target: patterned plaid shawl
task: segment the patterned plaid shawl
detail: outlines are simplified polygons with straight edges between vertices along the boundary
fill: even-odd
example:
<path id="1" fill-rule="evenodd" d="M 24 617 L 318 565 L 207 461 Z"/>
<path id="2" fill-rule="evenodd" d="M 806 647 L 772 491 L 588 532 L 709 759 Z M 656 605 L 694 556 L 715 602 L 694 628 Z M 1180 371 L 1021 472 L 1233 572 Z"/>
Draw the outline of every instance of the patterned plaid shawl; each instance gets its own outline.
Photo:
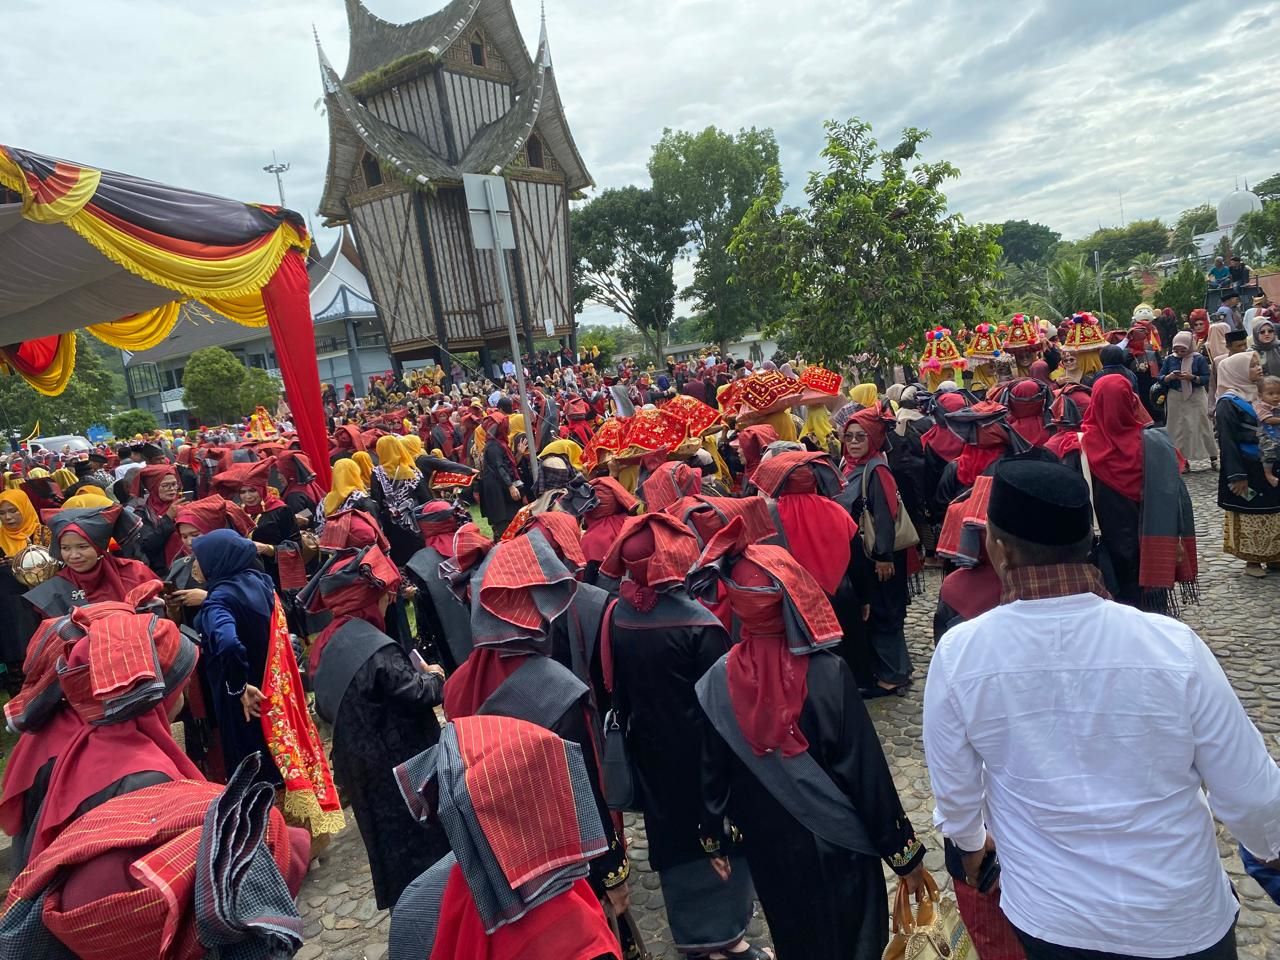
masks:
<path id="1" fill-rule="evenodd" d="M 479 716 L 457 719 L 444 727 L 439 744 L 394 770 L 404 798 L 414 816 L 423 821 L 429 814 L 427 797 L 437 797 L 437 810 L 487 934 L 522 917 L 535 907 L 568 890 L 577 879 L 587 875 L 587 861 L 606 852 L 607 845 L 596 809 L 580 747 L 526 721 L 496 716 Z"/>
<path id="2" fill-rule="evenodd" d="M 576 592 L 577 583 L 573 575 L 558 558 L 542 532 L 536 530 L 515 539 L 500 543 L 488 554 L 481 569 L 479 589 L 473 589 L 471 600 L 473 641 L 475 646 L 505 646 L 526 641 L 535 653 L 545 645 L 548 625 L 568 608 Z"/>
<path id="3" fill-rule="evenodd" d="M 187 780 L 153 786 L 113 799 L 80 817 L 13 882 L 0 921 L 0 955 L 43 960 L 120 960 L 124 957 L 145 957 L 157 960 L 196 960 L 217 944 L 226 960 L 272 960 L 292 955 L 301 944 L 301 922 L 281 875 L 288 869 L 291 852 L 285 820 L 270 805 L 270 787 L 248 788 L 258 765 L 254 757 L 238 770 L 228 787 Z M 128 888 L 106 892 L 87 903 L 67 906 L 61 893 L 80 867 L 121 855 L 127 857 Z M 205 941 L 202 929 L 210 924 L 245 931 L 239 940 Z M 206 886 L 221 913 L 214 917 L 197 896 Z M 206 854 L 206 839 L 214 851 L 230 846 L 239 858 Z M 254 788 L 268 793 L 265 803 L 255 797 Z M 264 917 L 274 918 L 265 934 Z"/>
<path id="4" fill-rule="evenodd" d="M 1181 602 L 1197 602 L 1196 584 L 1198 575 L 1194 515 L 1190 496 L 1182 479 L 1179 455 L 1167 432 L 1161 429 L 1148 429 L 1143 432 L 1143 492 L 1139 554 L 1139 584 L 1143 592 L 1142 607 L 1147 610 L 1177 616 L 1178 600 L 1173 594 L 1174 584 L 1181 585 Z"/>

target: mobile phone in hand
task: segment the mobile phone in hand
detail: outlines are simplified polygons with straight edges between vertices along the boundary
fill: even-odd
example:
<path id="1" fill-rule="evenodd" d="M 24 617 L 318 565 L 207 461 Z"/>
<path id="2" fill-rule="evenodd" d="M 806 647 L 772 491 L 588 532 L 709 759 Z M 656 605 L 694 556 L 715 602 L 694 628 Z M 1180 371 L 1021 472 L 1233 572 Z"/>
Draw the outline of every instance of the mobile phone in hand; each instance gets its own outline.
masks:
<path id="1" fill-rule="evenodd" d="M 977 888 L 980 893 L 988 893 L 1000 875 L 1001 867 L 996 850 L 990 850 L 984 858 L 978 872 L 977 881 Z"/>
<path id="2" fill-rule="evenodd" d="M 427 664 L 420 652 L 416 649 L 410 649 L 409 654 L 410 658 L 415 668 L 421 672 L 427 672 Z"/>

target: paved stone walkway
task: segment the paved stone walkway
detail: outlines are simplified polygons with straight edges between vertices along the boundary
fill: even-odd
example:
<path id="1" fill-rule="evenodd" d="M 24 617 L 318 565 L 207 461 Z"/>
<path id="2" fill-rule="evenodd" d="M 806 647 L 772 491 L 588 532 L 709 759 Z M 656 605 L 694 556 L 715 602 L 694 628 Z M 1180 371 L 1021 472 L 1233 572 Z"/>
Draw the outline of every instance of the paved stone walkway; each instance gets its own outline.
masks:
<path id="1" fill-rule="evenodd" d="M 1273 669 L 1280 652 L 1277 610 L 1280 599 L 1280 572 L 1263 581 L 1242 577 L 1243 564 L 1221 554 L 1221 514 L 1214 503 L 1216 475 L 1205 470 L 1189 476 L 1199 532 L 1202 605 L 1188 609 L 1185 619 L 1211 645 L 1275 757 L 1280 757 L 1280 675 Z M 298 960 L 382 960 L 386 955 L 390 917 L 373 903 L 368 865 L 353 819 L 306 880 L 299 902 L 307 939 Z M 918 679 L 909 697 L 876 700 L 870 707 L 906 811 L 929 848 L 925 863 L 940 883 L 950 884 L 943 869 L 941 841 L 931 827 L 932 799 L 921 743 L 921 697 L 931 650 L 932 601 L 914 604 L 908 616 L 907 635 Z M 1237 934 L 1241 955 L 1256 960 L 1280 960 L 1280 910 L 1251 878 L 1244 875 L 1233 841 L 1219 826 L 1219 851 L 1243 902 Z M 656 959 L 673 960 L 678 956 L 669 943 L 663 901 L 656 874 L 647 868 L 647 845 L 642 822 L 628 815 L 627 830 L 634 866 L 632 893 L 635 914 Z M 768 942 L 759 916 L 749 932 L 754 941 Z M 930 573 L 929 596 L 936 596 L 937 576 Z M 0 847 L 8 846 L 8 838 L 0 836 Z"/>
<path id="2" fill-rule="evenodd" d="M 1280 757 L 1280 676 L 1273 668 L 1280 651 L 1276 612 L 1280 597 L 1280 573 L 1261 581 L 1241 577 L 1242 563 L 1221 555 L 1221 514 L 1214 503 L 1216 474 L 1203 469 L 1188 478 L 1195 504 L 1200 548 L 1202 604 L 1187 611 L 1185 620 L 1210 643 L 1275 756 Z M 299 960 L 380 960 L 385 956 L 388 924 L 387 914 L 375 911 L 370 895 L 370 877 L 357 831 L 350 825 L 307 881 L 301 900 L 308 940 Z M 908 698 L 875 700 L 870 706 L 905 808 L 929 848 L 925 862 L 940 882 L 946 881 L 940 839 L 931 827 L 932 799 L 921 743 L 921 708 L 924 676 L 931 655 L 931 601 L 912 605 L 906 631 L 919 679 Z M 1220 826 L 1219 849 L 1243 902 L 1238 933 L 1241 955 L 1260 960 L 1280 960 L 1280 910 L 1242 870 L 1233 843 Z M 670 960 L 678 956 L 669 943 L 663 901 L 656 874 L 649 870 L 643 824 L 628 816 L 628 831 L 634 865 L 632 897 L 637 918 L 655 957 Z M 751 926 L 753 939 L 765 943 L 762 920 L 758 916 Z M 936 596 L 937 576 L 930 573 L 929 596 Z"/>

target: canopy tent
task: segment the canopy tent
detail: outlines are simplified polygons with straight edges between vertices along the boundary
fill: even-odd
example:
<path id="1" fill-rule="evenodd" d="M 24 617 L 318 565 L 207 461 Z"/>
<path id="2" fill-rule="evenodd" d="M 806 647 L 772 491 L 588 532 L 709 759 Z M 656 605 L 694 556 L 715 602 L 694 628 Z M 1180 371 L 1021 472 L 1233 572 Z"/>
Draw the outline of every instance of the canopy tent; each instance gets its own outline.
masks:
<path id="1" fill-rule="evenodd" d="M 112 346 L 131 351 L 147 350 L 167 338 L 177 320 L 181 303 L 192 298 L 246 327 L 269 327 L 300 441 L 327 486 L 329 461 L 314 342 L 305 257 L 310 241 L 300 215 L 276 206 L 247 204 L 70 163 L 0 144 L 0 345 L 0 362 L 46 395 L 60 394 L 74 370 L 75 330 L 82 328 Z"/>

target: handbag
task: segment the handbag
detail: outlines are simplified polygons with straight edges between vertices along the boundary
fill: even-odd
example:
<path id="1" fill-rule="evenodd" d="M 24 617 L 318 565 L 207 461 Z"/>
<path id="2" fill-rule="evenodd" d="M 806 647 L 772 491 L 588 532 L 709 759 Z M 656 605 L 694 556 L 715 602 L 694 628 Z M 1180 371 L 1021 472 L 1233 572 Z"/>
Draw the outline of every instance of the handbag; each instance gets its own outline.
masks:
<path id="1" fill-rule="evenodd" d="M 919 544 L 920 539 L 915 527 L 904 507 L 900 490 L 896 490 L 897 512 L 894 525 L 894 540 L 893 551 L 896 552 L 914 547 Z M 878 464 L 873 461 L 867 463 L 863 471 L 861 481 L 861 493 L 864 507 L 859 522 L 859 526 L 866 554 L 870 557 L 874 554 L 876 537 L 874 518 L 869 506 L 867 495 L 868 476 Z"/>
<path id="2" fill-rule="evenodd" d="M 615 811 L 640 811 L 644 807 L 626 739 L 629 723 L 620 712 L 615 699 L 615 706 L 606 713 L 603 724 L 603 744 L 601 762 L 601 776 L 604 798 L 609 809 Z M 611 619 L 618 600 L 614 599 L 606 610 L 603 620 L 601 642 L 603 646 L 610 646 L 608 654 L 611 661 Z"/>
<path id="3" fill-rule="evenodd" d="M 942 900 L 936 882 L 926 870 L 923 875 L 923 896 L 917 894 L 917 907 L 913 914 L 910 897 L 905 880 L 899 879 L 892 915 L 892 936 L 883 954 L 883 960 L 979 960 L 954 900 Z"/>
<path id="4" fill-rule="evenodd" d="M 648 950 L 639 927 L 629 909 L 620 915 L 615 912 L 606 895 L 603 901 L 603 907 L 607 922 L 622 951 L 623 960 L 655 960 L 653 954 Z"/>

